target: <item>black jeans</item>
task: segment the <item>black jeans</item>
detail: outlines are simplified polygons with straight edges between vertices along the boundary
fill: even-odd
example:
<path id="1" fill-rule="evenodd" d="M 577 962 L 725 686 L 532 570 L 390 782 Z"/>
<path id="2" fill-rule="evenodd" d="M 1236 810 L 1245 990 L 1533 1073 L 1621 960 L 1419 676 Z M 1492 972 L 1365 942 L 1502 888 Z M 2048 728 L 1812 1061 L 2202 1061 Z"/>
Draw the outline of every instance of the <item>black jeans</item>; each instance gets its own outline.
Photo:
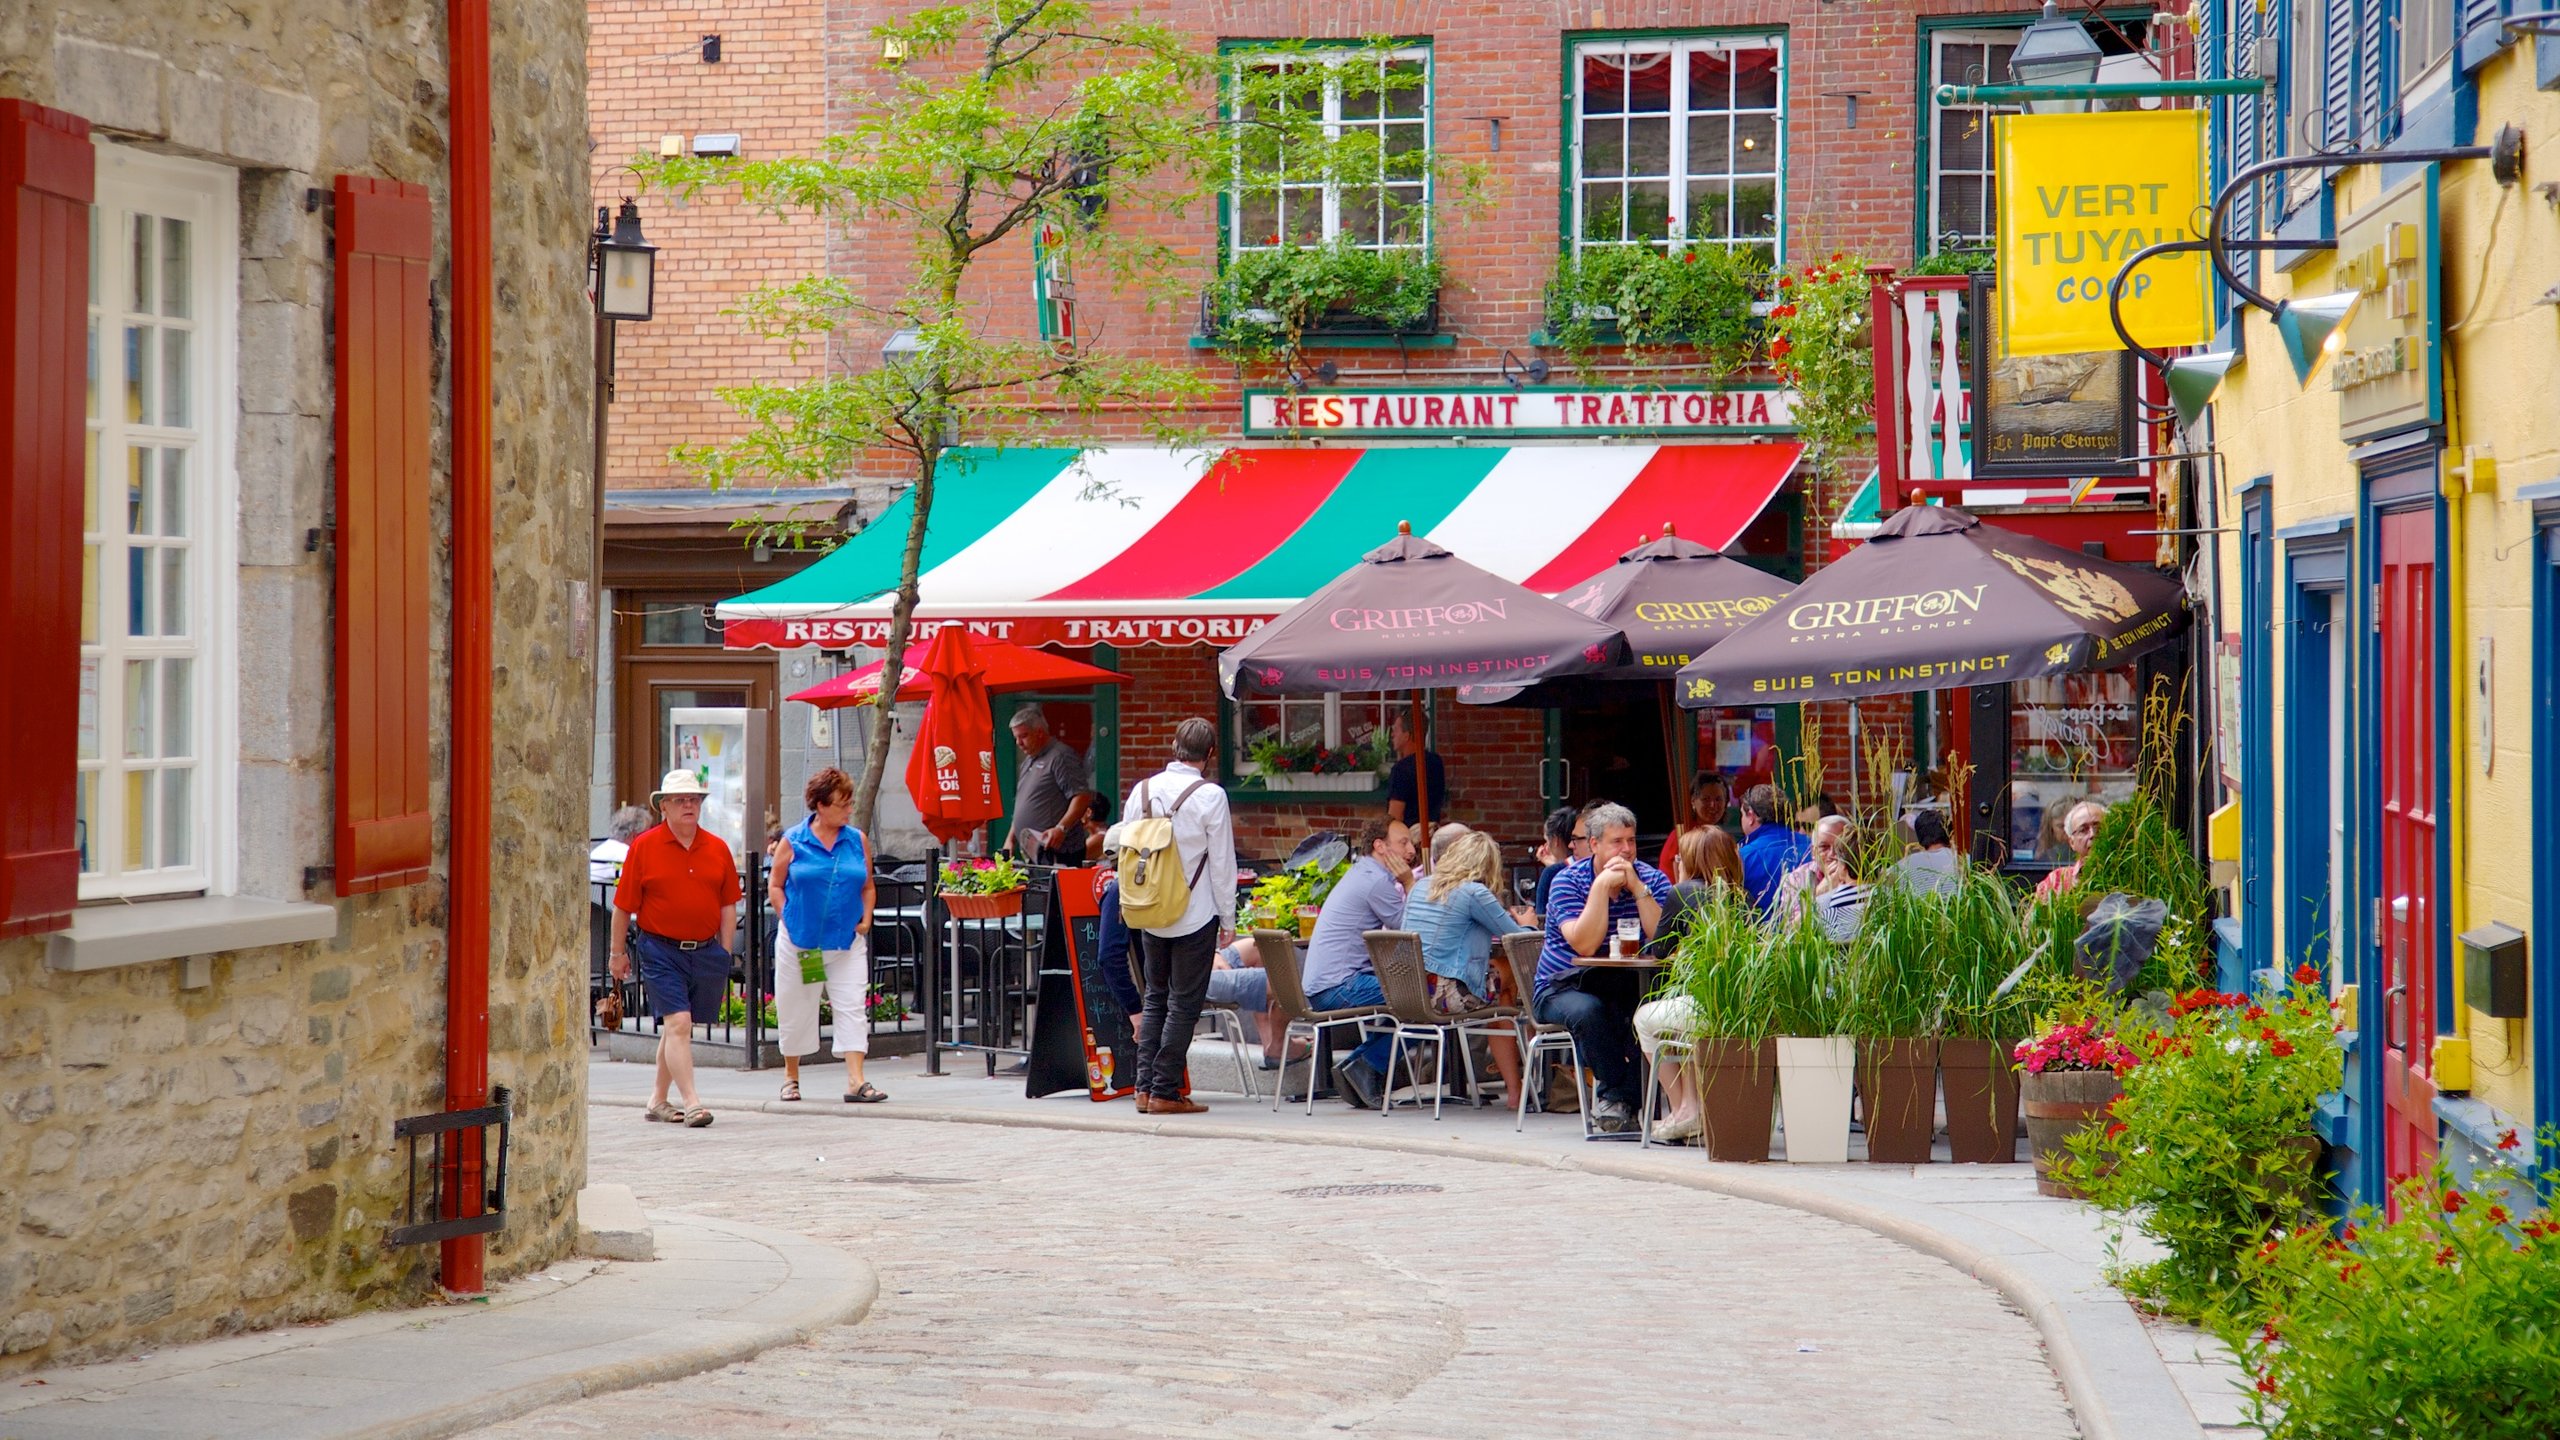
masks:
<path id="1" fill-rule="evenodd" d="M 1217 947 L 1219 924 L 1214 916 L 1193 932 L 1168 938 L 1141 930 L 1131 935 L 1139 956 L 1139 976 L 1143 990 L 1143 1009 L 1138 1031 L 1136 1084 L 1141 1093 L 1165 1099 L 1180 1097 L 1188 1049 L 1202 1008 Z"/>
<path id="2" fill-rule="evenodd" d="M 1592 1069 L 1598 1097 L 1635 1109 L 1641 1088 L 1642 1060 L 1632 1021 L 1643 989 L 1636 972 L 1628 970 L 1587 970 L 1557 981 L 1537 1004 L 1535 1017 L 1543 1023 L 1562 1024 L 1573 1034 L 1583 1064 Z"/>

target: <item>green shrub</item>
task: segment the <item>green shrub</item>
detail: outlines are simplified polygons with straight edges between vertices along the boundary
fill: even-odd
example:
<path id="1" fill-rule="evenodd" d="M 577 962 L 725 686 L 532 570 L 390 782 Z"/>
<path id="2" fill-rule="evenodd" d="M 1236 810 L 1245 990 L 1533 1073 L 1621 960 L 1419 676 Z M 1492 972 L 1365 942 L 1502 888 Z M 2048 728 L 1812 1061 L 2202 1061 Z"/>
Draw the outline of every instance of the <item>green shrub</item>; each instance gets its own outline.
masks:
<path id="1" fill-rule="evenodd" d="M 2440 1168 L 2399 1188 L 2397 1220 L 2365 1207 L 2335 1239 L 2323 1227 L 2305 1226 L 2261 1246 L 2243 1265 L 2249 1290 L 2272 1298 L 2266 1311 L 2227 1317 L 2221 1327 L 2253 1379 L 2253 1420 L 2271 1440 L 2320 1440 L 2336 1436 L 2541 1440 L 2560 1432 L 2560 1225 L 2517 1169 L 2500 1162 L 2461 1186 Z M 2519 1152 L 2530 1142 L 2510 1132 L 2504 1142 Z"/>
<path id="2" fill-rule="evenodd" d="M 1402 333 L 1422 323 L 1443 286 L 1445 269 L 1436 251 L 1413 248 L 1364 249 L 1339 240 L 1330 244 L 1311 246 L 1288 244 L 1238 253 L 1228 263 L 1218 282 L 1213 339 L 1220 349 L 1241 357 L 1259 358 L 1292 351 L 1330 315 L 1348 316 Z"/>
<path id="3" fill-rule="evenodd" d="M 1612 328 L 1616 339 L 1632 348 L 1691 347 L 1713 383 L 1730 376 L 1760 359 L 1759 327 L 1751 306 L 1766 293 L 1770 273 L 1767 258 L 1751 247 L 1693 241 L 1670 248 L 1639 244 L 1589 246 L 1561 255 L 1549 293 L 1548 336 L 1555 346 L 1580 355 L 1606 342 Z"/>
<path id="4" fill-rule="evenodd" d="M 2142 1061 L 2125 1073 L 2110 1125 L 2075 1136 L 2062 1170 L 2111 1220 L 2118 1240 L 2129 1225 L 2159 1242 L 2168 1253 L 2158 1261 L 2117 1271 L 2119 1286 L 2175 1315 L 2200 1320 L 2246 1302 L 2249 1284 L 2242 1261 L 2269 1238 L 2299 1224 L 2316 1196 L 2311 1118 L 2318 1097 L 2341 1084 L 2341 1054 L 2326 997 L 2299 992 L 2262 1004 L 2245 997 L 2196 989 L 2171 1003 L 2165 1025 L 2145 1027 L 2138 1012 L 2127 1011 L 2121 1034 Z"/>

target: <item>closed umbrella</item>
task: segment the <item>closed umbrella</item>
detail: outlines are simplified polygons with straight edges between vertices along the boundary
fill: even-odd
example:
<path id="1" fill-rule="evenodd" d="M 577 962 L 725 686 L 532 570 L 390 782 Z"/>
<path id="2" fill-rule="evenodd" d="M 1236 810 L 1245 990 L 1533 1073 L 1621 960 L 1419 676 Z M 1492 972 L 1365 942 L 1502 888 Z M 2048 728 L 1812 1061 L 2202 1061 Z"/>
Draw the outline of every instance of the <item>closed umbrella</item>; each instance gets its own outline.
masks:
<path id="1" fill-rule="evenodd" d="M 1029 648 L 1007 641 L 978 638 L 969 643 L 979 663 L 984 687 L 989 694 L 1033 690 L 1072 689 L 1123 682 L 1123 675 L 1047 651 Z M 877 699 L 884 662 L 874 662 L 795 692 L 785 698 L 823 708 L 839 708 L 873 703 Z M 931 676 L 924 669 L 926 645 L 910 646 L 904 662 L 898 696 L 899 701 L 927 700 L 933 693 Z"/>
<path id="2" fill-rule="evenodd" d="M 2188 620 L 2183 585 L 2159 572 L 2100 559 L 1992 525 L 1953 507 L 1913 506 L 1896 513 L 1873 537 L 1796 588 L 1783 601 L 1679 670 L 1676 699 L 1687 708 L 1845 699 L 2021 681 L 2046 675 L 2115 667 L 2174 643 Z"/>
<path id="3" fill-rule="evenodd" d="M 994 762 L 992 720 L 981 668 L 964 627 L 950 626 L 937 633 L 921 667 L 931 683 L 931 695 L 915 738 L 906 781 L 927 829 L 946 844 L 955 843 L 1003 813 Z"/>

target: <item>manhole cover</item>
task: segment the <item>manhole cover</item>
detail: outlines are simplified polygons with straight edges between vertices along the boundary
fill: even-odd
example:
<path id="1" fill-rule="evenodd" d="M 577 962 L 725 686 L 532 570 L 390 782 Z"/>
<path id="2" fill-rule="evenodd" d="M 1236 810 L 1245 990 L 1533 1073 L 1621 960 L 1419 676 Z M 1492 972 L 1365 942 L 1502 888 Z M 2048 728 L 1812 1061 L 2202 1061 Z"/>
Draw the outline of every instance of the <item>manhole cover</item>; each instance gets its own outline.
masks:
<path id="1" fill-rule="evenodd" d="M 1443 1187 L 1431 1184 L 1393 1183 L 1368 1183 L 1298 1187 L 1281 1193 L 1296 1198 L 1327 1198 L 1412 1195 L 1441 1193 Z"/>
<path id="2" fill-rule="evenodd" d="M 847 1177 L 843 1183 L 860 1184 L 926 1186 L 961 1185 L 976 1183 L 975 1179 L 959 1177 L 941 1177 L 891 1173 L 885 1174 Z"/>

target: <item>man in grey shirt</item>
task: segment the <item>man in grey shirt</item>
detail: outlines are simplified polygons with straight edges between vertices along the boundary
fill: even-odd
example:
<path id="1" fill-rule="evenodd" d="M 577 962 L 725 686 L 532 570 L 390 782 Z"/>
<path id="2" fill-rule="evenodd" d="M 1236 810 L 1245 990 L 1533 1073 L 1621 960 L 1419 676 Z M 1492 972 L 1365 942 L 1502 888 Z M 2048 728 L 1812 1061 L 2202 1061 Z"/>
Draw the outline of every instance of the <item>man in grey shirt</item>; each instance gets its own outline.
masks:
<path id="1" fill-rule="evenodd" d="M 1383 993 L 1369 957 L 1365 937 L 1367 930 L 1401 929 L 1405 892 L 1398 870 L 1407 830 L 1403 824 L 1374 818 L 1365 822 L 1355 838 L 1359 855 L 1326 898 L 1308 943 L 1303 982 L 1310 1004 L 1320 1011 L 1383 1003 Z M 1332 1067 L 1337 1091 L 1359 1108 L 1377 1107 L 1391 1044 L 1386 1035 L 1374 1035 Z"/>
<path id="2" fill-rule="evenodd" d="M 1013 848 L 1027 860 L 1043 863 L 1083 864 L 1083 821 L 1096 793 L 1091 787 L 1083 760 L 1073 749 L 1052 737 L 1043 711 L 1036 702 L 1020 706 L 1011 717 L 1010 728 L 1020 756 L 1010 834 Z M 1077 837 L 1074 846 L 1065 843 L 1069 834 Z"/>

